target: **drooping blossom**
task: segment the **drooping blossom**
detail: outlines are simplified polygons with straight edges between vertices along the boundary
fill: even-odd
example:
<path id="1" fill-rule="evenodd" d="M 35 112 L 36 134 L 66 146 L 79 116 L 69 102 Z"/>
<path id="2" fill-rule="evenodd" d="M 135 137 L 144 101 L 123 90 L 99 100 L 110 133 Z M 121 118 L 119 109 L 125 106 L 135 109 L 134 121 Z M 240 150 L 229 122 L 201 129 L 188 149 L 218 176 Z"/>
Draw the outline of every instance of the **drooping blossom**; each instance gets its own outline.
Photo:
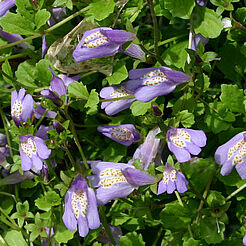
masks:
<path id="1" fill-rule="evenodd" d="M 233 168 L 234 167 L 235 167 L 237 171 L 241 178 L 241 179 L 245 180 L 246 178 L 246 131 L 239 133 L 227 142 L 219 147 L 218 148 L 215 153 L 215 159 L 218 164 L 222 165 L 222 167 L 220 173 L 224 176 L 230 174 Z"/>
<path id="2" fill-rule="evenodd" d="M 192 45 L 191 49 L 196 51 L 199 43 L 200 41 L 202 42 L 204 46 L 208 43 L 209 39 L 204 37 L 204 36 L 199 33 L 200 34 L 195 34 L 192 38 Z"/>
<path id="3" fill-rule="evenodd" d="M 134 166 L 123 163 L 116 163 L 96 161 L 90 163 L 92 170 L 93 176 L 88 177 L 92 186 L 92 187 L 96 188 L 96 195 L 99 206 L 107 203 L 112 199 L 125 197 L 132 193 L 135 188 L 139 186 L 156 183 L 156 179 L 152 176 L 146 173 L 135 168 Z"/>
<path id="4" fill-rule="evenodd" d="M 113 56 L 118 52 L 122 51 L 122 45 L 127 42 L 133 40 L 136 36 L 135 34 L 122 30 L 113 30 L 108 27 L 99 27 L 101 28 L 96 28 L 85 32 L 81 40 L 75 49 L 73 53 L 74 60 L 77 62 L 80 62 L 95 58 L 107 56 Z M 133 44 L 127 50 L 122 52 L 129 54 L 128 55 L 142 59 L 144 58 L 144 54 L 141 52 L 139 47 Z"/>
<path id="5" fill-rule="evenodd" d="M 100 221 L 98 213 L 96 198 L 95 194 L 92 188 L 89 188 L 85 180 L 81 175 L 77 175 L 73 182 L 71 188 L 67 192 L 65 198 L 65 210 L 62 218 L 64 223 L 68 230 L 72 231 L 76 230 L 78 225 L 79 235 L 84 238 L 88 233 L 90 229 L 97 229 L 100 225 Z"/>
<path id="6" fill-rule="evenodd" d="M 37 132 L 36 133 L 36 137 L 38 137 L 44 140 L 48 139 L 48 131 L 53 129 L 53 128 L 52 126 L 48 126 L 40 125 L 40 126 Z"/>
<path id="7" fill-rule="evenodd" d="M 178 162 L 182 163 L 183 162 L 189 161 L 191 158 L 191 154 L 193 155 L 197 155 L 201 152 L 201 148 L 199 147 L 203 147 L 206 145 L 206 141 L 207 139 L 205 133 L 201 130 L 197 130 L 182 128 L 177 128 L 171 127 L 171 129 L 167 131 L 168 145 L 169 150 L 174 154 Z"/>
<path id="8" fill-rule="evenodd" d="M 105 113 L 108 115 L 114 115 L 121 111 L 126 109 L 130 107 L 135 98 L 131 98 L 129 99 L 121 99 L 123 100 L 112 101 L 102 102 L 101 107 L 103 109 L 105 109 Z M 133 93 L 130 91 L 126 90 L 125 86 L 123 85 L 119 85 L 121 86 L 114 86 L 104 87 L 100 92 L 100 97 L 106 99 L 111 99 L 124 97 L 133 96 Z"/>
<path id="9" fill-rule="evenodd" d="M 134 69 L 130 70 L 129 75 L 130 80 L 126 84 L 126 89 L 130 91 L 134 91 L 134 95 L 136 99 L 142 102 L 148 102 L 157 97 L 162 95 L 166 95 L 172 92 L 176 87 L 179 84 L 189 81 L 191 77 L 183 72 L 175 71 L 167 67 L 161 66 L 163 67 L 156 67 L 140 69 Z"/>
<path id="10" fill-rule="evenodd" d="M 165 192 L 166 192 L 169 194 L 173 193 L 175 191 L 173 190 L 177 190 L 179 193 L 183 193 L 187 191 L 188 182 L 185 177 L 182 173 L 177 171 L 176 169 L 171 167 L 168 163 L 166 163 L 164 172 L 163 173 L 163 177 L 158 186 L 158 191 L 157 195 L 159 195 Z"/>
<path id="11" fill-rule="evenodd" d="M 40 103 L 36 103 L 36 107 L 37 106 L 34 110 L 35 116 L 35 118 L 40 119 L 42 117 L 46 110 L 44 107 L 42 107 Z M 45 116 L 45 117 L 54 119 L 56 117 L 57 113 L 53 111 L 48 110 Z"/>
<path id="12" fill-rule="evenodd" d="M 119 244 L 120 237 L 122 236 L 122 231 L 120 227 L 118 226 L 116 226 L 108 225 L 112 234 L 113 237 L 116 243 Z M 112 244 L 110 239 L 104 227 L 103 226 L 100 232 L 98 237 L 97 238 L 98 241 L 104 243 L 102 244 L 107 244 L 109 241 L 110 245 L 110 246 L 114 245 Z"/>
<path id="13" fill-rule="evenodd" d="M 130 146 L 133 142 L 136 142 L 140 140 L 141 136 L 136 130 L 133 124 L 125 124 L 123 125 L 113 125 L 115 126 L 110 125 L 100 126 L 96 129 L 100 132 L 107 137 L 110 138 L 115 141 L 126 146 Z"/>
<path id="14" fill-rule="evenodd" d="M 10 174 L 10 170 L 3 169 L 2 173 L 4 177 L 5 178 L 0 179 L 0 186 L 2 185 L 6 185 L 15 184 L 19 183 L 27 179 L 32 179 L 34 178 L 34 174 L 28 171 L 26 171 L 22 174 L 19 173 L 19 171 L 16 171 Z"/>
<path id="15" fill-rule="evenodd" d="M 66 95 L 67 91 L 67 88 L 69 84 L 75 81 L 75 79 L 79 79 L 80 76 L 70 77 L 64 76 L 66 75 L 58 76 L 56 75 L 53 70 L 51 70 L 52 74 L 52 78 L 51 80 L 49 89 L 45 89 L 41 91 L 41 95 L 45 96 L 44 97 L 49 99 L 53 101 L 54 103 L 55 104 L 60 107 L 63 103 L 61 99 L 61 96 Z"/>
<path id="16" fill-rule="evenodd" d="M 8 11 L 9 9 L 15 6 L 15 0 L 2 0 L 4 1 L 0 1 L 0 17 L 4 16 Z"/>
<path id="17" fill-rule="evenodd" d="M 121 52 L 122 52 L 127 55 L 141 60 L 145 58 L 145 54 L 142 49 L 141 49 L 139 45 L 132 43 L 129 48 L 125 50 L 121 49 L 120 48 Z"/>
<path id="18" fill-rule="evenodd" d="M 156 162 L 157 166 L 161 164 L 161 155 L 163 147 L 160 138 L 155 138 L 155 137 L 159 132 L 160 134 L 160 128 L 158 127 L 153 129 L 148 133 L 148 134 L 143 144 L 140 145 L 136 150 L 134 154 L 132 159 L 127 163 L 129 164 L 133 164 L 133 162 L 137 159 L 139 159 L 143 170 L 147 170 L 149 166 L 152 162 Z"/>
<path id="19" fill-rule="evenodd" d="M 33 137 L 32 135 L 20 136 L 22 135 L 19 136 L 20 142 L 20 148 L 21 164 L 21 168 L 23 171 L 27 171 L 31 169 L 37 171 L 41 170 L 43 165 L 43 159 L 47 159 L 49 156 L 51 152 L 51 150 L 47 148 L 46 144 L 45 144 L 44 140 L 38 137 Z"/>
<path id="20" fill-rule="evenodd" d="M 33 104 L 34 102 L 32 96 L 29 94 L 25 95 L 25 89 L 24 88 L 20 89 L 19 93 L 18 94 L 16 90 L 11 92 L 11 115 L 16 125 L 19 126 L 21 125 L 21 121 L 26 121 L 27 119 L 31 119 L 33 112 Z"/>

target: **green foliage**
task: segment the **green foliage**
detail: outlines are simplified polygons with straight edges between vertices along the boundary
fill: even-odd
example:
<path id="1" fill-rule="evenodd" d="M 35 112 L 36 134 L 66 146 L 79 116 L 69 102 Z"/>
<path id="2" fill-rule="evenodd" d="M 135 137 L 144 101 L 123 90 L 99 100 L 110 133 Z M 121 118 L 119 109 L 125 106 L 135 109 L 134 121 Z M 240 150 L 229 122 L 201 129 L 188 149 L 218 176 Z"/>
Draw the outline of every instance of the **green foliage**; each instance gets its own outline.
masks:
<path id="1" fill-rule="evenodd" d="M 130 107 L 131 111 L 134 116 L 138 116 L 146 114 L 146 113 L 151 107 L 151 102 L 144 103 L 139 101 L 134 101 L 131 105 Z"/>
<path id="2" fill-rule="evenodd" d="M 26 246 L 28 245 L 25 241 L 21 232 L 19 231 L 14 230 L 10 230 L 5 233 L 4 238 L 5 242 L 9 245 L 16 246 Z"/>
<path id="3" fill-rule="evenodd" d="M 125 63 L 119 62 L 117 63 L 116 64 L 113 69 L 113 74 L 110 76 L 106 77 L 106 79 L 110 86 L 111 85 L 117 85 L 119 84 L 128 77 L 128 72 L 126 68 Z"/>
<path id="4" fill-rule="evenodd" d="M 45 195 L 40 198 L 39 198 L 35 200 L 35 205 L 40 209 L 45 211 L 49 211 L 53 206 L 57 206 L 57 205 L 61 204 L 61 199 L 59 195 L 54 191 L 48 191 Z"/>
<path id="5" fill-rule="evenodd" d="M 121 237 L 120 240 L 119 245 L 122 246 L 133 246 L 135 245 L 144 246 L 145 244 L 142 238 L 142 235 L 140 234 L 135 233 L 137 232 L 129 232 L 131 233 L 127 233 L 126 235 Z"/>
<path id="6" fill-rule="evenodd" d="M 87 99 L 89 96 L 88 90 L 87 90 L 86 86 L 85 86 L 80 82 L 76 82 L 75 80 L 75 82 L 70 84 L 68 87 L 68 95 L 74 97 L 83 99 Z"/>
<path id="7" fill-rule="evenodd" d="M 46 24 L 47 20 L 49 20 L 49 19 L 51 15 L 47 10 L 43 9 L 41 10 L 39 10 L 35 15 L 35 24 L 37 29 L 38 29 L 42 26 Z"/>

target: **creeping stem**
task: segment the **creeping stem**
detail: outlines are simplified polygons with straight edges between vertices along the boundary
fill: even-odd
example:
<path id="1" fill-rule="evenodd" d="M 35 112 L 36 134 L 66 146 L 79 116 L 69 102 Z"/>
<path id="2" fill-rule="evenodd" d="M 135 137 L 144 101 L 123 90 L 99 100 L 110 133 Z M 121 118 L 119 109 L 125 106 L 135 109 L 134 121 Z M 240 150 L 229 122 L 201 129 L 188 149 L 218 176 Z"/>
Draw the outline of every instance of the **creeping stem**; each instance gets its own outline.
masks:
<path id="1" fill-rule="evenodd" d="M 246 188 L 246 183 L 233 192 L 227 197 L 226 196 L 226 201 L 230 200 L 230 199 L 238 193 L 245 188 Z"/>

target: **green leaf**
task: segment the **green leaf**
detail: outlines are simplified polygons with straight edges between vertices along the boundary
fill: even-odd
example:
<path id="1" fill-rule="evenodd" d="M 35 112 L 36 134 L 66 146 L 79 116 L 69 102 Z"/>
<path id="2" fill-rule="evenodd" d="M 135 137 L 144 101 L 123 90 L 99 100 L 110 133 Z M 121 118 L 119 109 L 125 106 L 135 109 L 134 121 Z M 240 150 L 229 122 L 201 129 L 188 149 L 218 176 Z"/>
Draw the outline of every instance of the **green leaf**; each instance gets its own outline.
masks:
<path id="1" fill-rule="evenodd" d="M 188 112 L 188 110 L 184 110 L 180 112 L 179 112 L 177 116 L 177 118 L 181 121 L 182 125 L 186 128 L 189 128 L 195 123 L 194 116 L 192 113 Z"/>
<path id="2" fill-rule="evenodd" d="M 33 6 L 31 1 L 27 0 L 15 0 L 15 3 L 17 7 L 17 13 L 19 13 L 20 14 L 26 18 L 31 22 L 33 22 L 34 16 L 34 11 Z"/>
<path id="3" fill-rule="evenodd" d="M 13 73 L 11 69 L 11 67 L 8 61 L 9 60 L 5 60 L 4 64 L 2 66 L 2 71 L 6 74 L 11 78 L 13 78 Z M 12 80 L 8 78 L 3 75 L 3 79 L 9 84 L 12 86 L 13 86 L 13 82 Z"/>
<path id="4" fill-rule="evenodd" d="M 159 0 L 160 4 L 162 7 L 164 2 L 164 8 L 168 10 L 172 15 L 174 17 L 178 17 L 184 19 L 189 19 L 193 9 L 195 6 L 195 1 L 193 0 Z"/>
<path id="5" fill-rule="evenodd" d="M 74 234 L 77 231 L 71 231 L 67 229 L 63 223 L 59 223 L 61 224 L 58 224 L 57 229 L 55 233 L 54 237 L 58 243 L 66 243 L 71 239 L 73 238 Z"/>
<path id="6" fill-rule="evenodd" d="M 37 71 L 35 67 L 31 61 L 29 60 L 27 60 L 19 65 L 17 70 L 15 73 L 16 76 L 19 83 L 21 83 L 24 87 L 31 88 L 35 88 L 39 87 L 35 84 L 35 80 L 37 77 L 38 76 Z"/>
<path id="7" fill-rule="evenodd" d="M 21 232 L 20 231 L 10 230 L 12 231 L 7 231 L 4 237 L 4 239 L 8 245 L 15 246 L 26 246 L 28 245 L 25 241 Z"/>
<path id="8" fill-rule="evenodd" d="M 30 35 L 34 34 L 34 24 L 32 23 L 27 19 L 19 14 L 10 13 L 10 12 L 5 15 L 6 16 L 1 17 L 0 22 L 0 24 L 3 29 L 3 31 L 7 32 L 12 33 L 23 35 Z"/>
<path id="9" fill-rule="evenodd" d="M 175 66 L 179 68 L 184 68 L 187 58 L 187 53 L 185 49 L 188 47 L 188 41 L 186 40 L 181 42 L 180 42 L 171 46 L 170 48 L 166 49 L 162 55 L 162 57 L 165 63 L 170 66 Z"/>
<path id="10" fill-rule="evenodd" d="M 104 0 L 106 1 L 97 0 L 89 5 L 90 7 L 90 9 L 86 12 L 86 16 L 91 17 L 92 17 L 97 20 L 100 21 L 106 18 L 112 13 L 114 12 L 115 3 L 114 0 Z"/>
<path id="11" fill-rule="evenodd" d="M 52 206 L 56 206 L 60 204 L 61 204 L 61 199 L 59 195 L 54 191 L 48 191 L 44 196 L 35 200 L 35 205 L 40 209 L 45 211 L 49 211 L 50 210 Z"/>
<path id="12" fill-rule="evenodd" d="M 86 108 L 90 108 L 89 109 L 86 113 L 90 115 L 95 114 L 97 111 L 99 101 L 99 97 L 98 94 L 94 88 L 93 90 L 91 90 L 87 103 L 85 105 Z"/>
<path id="13" fill-rule="evenodd" d="M 145 244 L 145 242 L 144 242 L 141 234 L 137 234 L 136 232 L 130 232 L 126 234 L 127 235 L 121 236 L 121 237 L 118 245 L 121 246 L 144 246 Z"/>
<path id="14" fill-rule="evenodd" d="M 109 85 L 117 85 L 119 84 L 128 77 L 128 72 L 127 70 L 124 62 L 122 63 L 123 62 L 119 62 L 114 66 L 113 71 L 113 72 L 112 76 L 110 76 L 106 77 L 107 82 L 108 80 Z"/>
<path id="15" fill-rule="evenodd" d="M 221 194 L 222 193 L 217 191 L 211 190 L 210 190 L 207 198 L 207 202 L 210 207 L 218 207 L 224 205 L 226 202 L 225 197 Z"/>
<path id="16" fill-rule="evenodd" d="M 51 15 L 50 12 L 46 11 L 48 10 L 43 9 L 41 10 L 39 10 L 35 15 L 35 24 L 37 29 L 38 29 L 42 26 L 46 24 L 46 23 L 49 19 Z"/>
<path id="17" fill-rule="evenodd" d="M 50 70 L 49 69 L 50 64 L 48 60 L 43 59 L 39 61 L 36 65 L 36 67 L 38 75 L 38 79 L 42 84 L 43 86 L 47 86 L 49 85 L 52 78 L 52 74 Z"/>
<path id="18" fill-rule="evenodd" d="M 237 112 L 241 113 L 245 112 L 243 103 L 244 99 L 243 90 L 238 88 L 238 86 L 236 85 L 232 85 L 222 84 L 221 87 L 221 94 L 220 98 L 225 107 L 229 109 L 233 112 Z"/>
<path id="19" fill-rule="evenodd" d="M 135 101 L 131 104 L 130 108 L 132 112 L 133 115 L 136 116 L 144 115 L 148 110 L 149 109 L 151 108 L 151 102 L 144 103 L 139 101 Z"/>
<path id="20" fill-rule="evenodd" d="M 104 161 L 117 162 L 121 160 L 125 155 L 126 157 L 127 148 L 126 146 L 122 146 L 121 144 L 115 142 L 111 142 L 105 150 L 103 150 L 102 155 L 104 157 Z"/>
<path id="21" fill-rule="evenodd" d="M 204 37 L 209 38 L 214 38 L 218 37 L 223 29 L 223 26 L 221 21 L 217 16 L 213 9 L 209 9 L 206 7 L 196 6 L 193 13 L 194 15 L 194 27 L 195 33 L 201 33 Z"/>
<path id="22" fill-rule="evenodd" d="M 209 218 L 205 217 L 205 218 L 201 220 L 200 224 L 200 228 L 201 238 L 202 238 L 209 244 L 214 244 L 212 245 L 222 242 L 224 239 L 224 234 L 223 234 L 225 230 L 225 224 L 219 221 L 218 223 L 219 223 L 220 232 L 218 232 L 217 224 L 216 223 L 216 219 L 211 217 Z"/>
<path id="23" fill-rule="evenodd" d="M 69 96 L 78 98 L 85 99 L 87 100 L 89 96 L 88 90 L 87 90 L 86 86 L 84 86 L 82 82 L 78 82 L 76 81 L 72 83 L 68 86 L 68 94 Z"/>

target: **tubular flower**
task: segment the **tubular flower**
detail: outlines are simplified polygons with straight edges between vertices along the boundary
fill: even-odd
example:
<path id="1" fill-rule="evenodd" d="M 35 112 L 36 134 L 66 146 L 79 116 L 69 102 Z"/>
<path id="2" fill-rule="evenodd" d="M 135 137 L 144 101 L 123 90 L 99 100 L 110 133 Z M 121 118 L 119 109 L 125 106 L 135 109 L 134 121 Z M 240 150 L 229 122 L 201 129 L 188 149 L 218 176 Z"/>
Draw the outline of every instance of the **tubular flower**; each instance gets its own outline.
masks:
<path id="1" fill-rule="evenodd" d="M 136 98 L 132 98 L 128 99 L 124 99 L 115 101 L 102 102 L 101 107 L 103 109 L 105 109 L 105 113 L 108 115 L 112 115 L 117 114 L 117 113 L 130 107 L 130 106 L 135 99 Z M 100 92 L 100 97 L 104 98 L 105 99 L 111 99 L 125 97 L 129 96 L 133 96 L 133 94 L 132 92 L 125 89 L 124 85 L 120 85 L 122 86 L 114 86 L 104 87 Z"/>
<path id="2" fill-rule="evenodd" d="M 96 193 L 97 200 L 99 205 L 107 204 L 112 199 L 125 197 L 132 193 L 135 188 L 139 186 L 155 183 L 156 179 L 148 174 L 135 168 L 131 165 L 126 164 L 122 163 L 117 163 L 94 161 L 96 162 L 91 162 L 92 173 L 96 175 L 88 177 L 93 188 L 97 188 Z"/>
<path id="3" fill-rule="evenodd" d="M 160 139 L 155 137 L 159 132 L 160 134 L 160 128 L 158 127 L 149 132 L 143 144 L 140 145 L 136 150 L 134 154 L 132 159 L 128 162 L 128 164 L 132 164 L 133 163 L 135 159 L 139 159 L 142 165 L 143 170 L 147 170 L 150 164 L 155 161 L 157 162 L 157 164 L 161 163 L 160 156 L 161 158 L 162 148 L 162 147 Z"/>
<path id="4" fill-rule="evenodd" d="M 97 129 L 97 130 L 107 137 L 108 137 L 117 142 L 126 146 L 128 146 L 135 142 L 139 141 L 141 137 L 139 133 L 136 130 L 133 124 L 125 124 L 123 125 L 118 125 L 110 126 L 112 125 L 100 126 Z"/>
<path id="5" fill-rule="evenodd" d="M 46 144 L 45 144 L 44 140 L 38 137 L 34 137 L 30 135 L 23 136 L 19 135 L 20 143 L 21 168 L 23 171 L 27 171 L 31 169 L 38 171 L 42 169 L 43 163 L 42 159 L 46 159 L 50 156 L 51 150 L 47 148 Z"/>
<path id="6" fill-rule="evenodd" d="M 107 56 L 113 56 L 117 53 L 122 51 L 122 45 L 127 42 L 132 40 L 135 38 L 135 34 L 122 30 L 113 30 L 107 27 L 99 27 L 101 28 L 96 28 L 85 32 L 81 40 L 75 49 L 73 53 L 74 60 L 77 62 L 80 62 L 95 58 Z M 142 59 L 144 58 L 144 54 L 140 48 L 133 43 L 127 50 L 123 52 L 131 56 Z"/>
<path id="7" fill-rule="evenodd" d="M 17 91 L 12 91 L 11 96 L 11 115 L 16 125 L 19 126 L 21 125 L 21 121 L 26 121 L 27 119 L 31 119 L 33 112 L 33 104 L 34 102 L 32 96 L 29 94 L 25 95 L 25 89 L 23 88 L 21 89 L 20 90 L 18 94 Z"/>
<path id="8" fill-rule="evenodd" d="M 180 193 L 183 193 L 187 191 L 187 188 L 188 182 L 183 174 L 170 166 L 167 162 L 165 166 L 165 170 L 163 173 L 163 177 L 158 186 L 158 191 L 157 195 L 159 195 L 165 192 L 166 192 L 169 194 L 173 193 L 175 189 L 176 190 Z"/>
<path id="9" fill-rule="evenodd" d="M 172 69 L 162 66 L 164 67 L 157 67 L 140 69 L 136 69 L 130 70 L 129 75 L 130 80 L 126 83 L 126 89 L 130 91 L 134 91 L 134 95 L 136 99 L 142 102 L 148 102 L 157 97 L 162 95 L 166 95 L 172 92 L 176 87 L 179 84 L 189 81 L 191 78 L 190 76 L 184 73 L 177 71 L 173 71 Z"/>
<path id="10" fill-rule="evenodd" d="M 196 130 L 181 128 L 177 128 L 171 127 L 171 129 L 167 131 L 168 145 L 169 150 L 174 154 L 176 158 L 180 163 L 188 161 L 191 159 L 191 154 L 193 155 L 197 155 L 201 152 L 201 148 L 199 147 L 203 147 L 206 145 L 206 141 L 207 139 L 205 133 L 201 130 Z"/>
<path id="11" fill-rule="evenodd" d="M 224 176 L 230 174 L 234 166 L 235 166 L 236 169 L 241 178 L 241 179 L 245 180 L 246 178 L 246 133 L 245 131 L 236 135 L 231 139 L 227 142 L 219 147 L 218 148 L 215 153 L 215 159 L 218 164 L 223 165 L 220 174 Z"/>
<path id="12" fill-rule="evenodd" d="M 97 229 L 100 225 L 100 221 L 98 213 L 97 204 L 95 194 L 92 188 L 89 188 L 85 180 L 81 175 L 77 175 L 72 184 L 71 188 L 67 192 L 65 198 L 65 210 L 62 218 L 65 225 L 68 229 L 72 231 L 76 230 L 78 224 L 79 235 L 84 238 L 88 233 L 89 229 Z"/>
<path id="13" fill-rule="evenodd" d="M 246 246 L 246 234 L 243 239 L 243 245 Z"/>
<path id="14" fill-rule="evenodd" d="M 196 51 L 197 49 L 197 47 L 200 41 L 202 42 L 204 46 L 208 43 L 209 39 L 204 37 L 204 36 L 199 33 L 200 34 L 195 34 L 192 39 L 192 45 L 191 49 Z"/>
<path id="15" fill-rule="evenodd" d="M 14 6 L 15 6 L 15 0 L 2 0 L 4 1 L 0 1 L 0 17 L 4 16 L 8 11 L 8 10 Z"/>

